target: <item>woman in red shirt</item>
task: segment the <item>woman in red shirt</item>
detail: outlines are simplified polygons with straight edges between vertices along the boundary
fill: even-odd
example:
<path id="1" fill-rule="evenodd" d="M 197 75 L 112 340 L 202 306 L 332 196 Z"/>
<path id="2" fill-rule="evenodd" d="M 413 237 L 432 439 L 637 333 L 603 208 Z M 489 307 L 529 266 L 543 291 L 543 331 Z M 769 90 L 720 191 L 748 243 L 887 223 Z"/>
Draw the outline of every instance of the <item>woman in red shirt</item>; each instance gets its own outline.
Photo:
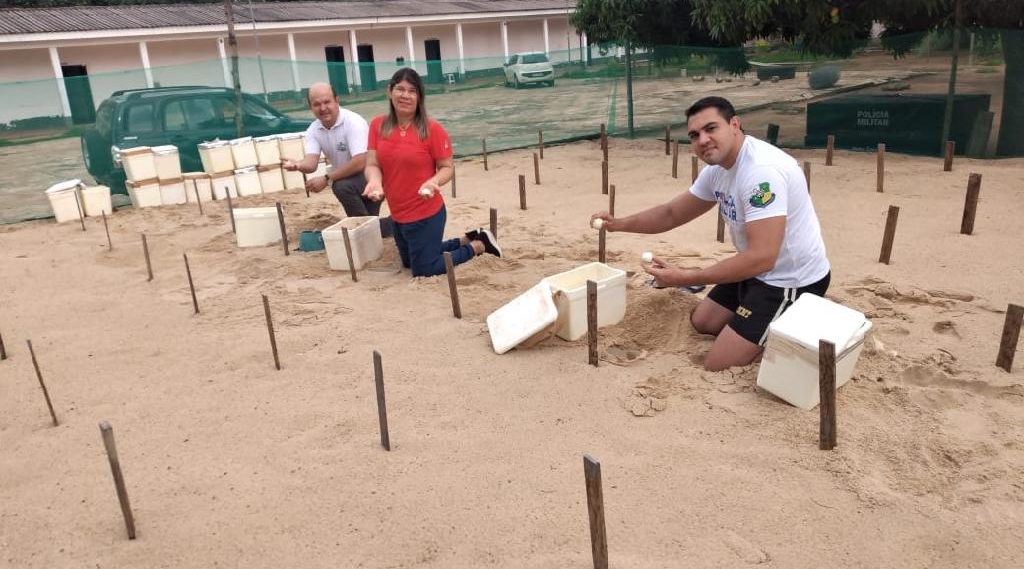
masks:
<path id="1" fill-rule="evenodd" d="M 468 232 L 465 237 L 443 240 L 447 212 L 439 188 L 449 181 L 453 173 L 452 148 L 449 136 L 441 125 L 427 116 L 423 83 L 417 72 L 410 68 L 401 68 L 393 75 L 388 86 L 389 113 L 374 118 L 370 124 L 365 171 L 367 182 L 363 195 L 376 200 L 387 199 L 394 225 L 394 238 L 404 267 L 411 269 L 413 277 L 445 274 L 443 253 L 450 251 L 454 265 L 464 263 L 476 255 L 486 252 L 501 257 L 501 252 L 492 233 L 484 229 Z"/>

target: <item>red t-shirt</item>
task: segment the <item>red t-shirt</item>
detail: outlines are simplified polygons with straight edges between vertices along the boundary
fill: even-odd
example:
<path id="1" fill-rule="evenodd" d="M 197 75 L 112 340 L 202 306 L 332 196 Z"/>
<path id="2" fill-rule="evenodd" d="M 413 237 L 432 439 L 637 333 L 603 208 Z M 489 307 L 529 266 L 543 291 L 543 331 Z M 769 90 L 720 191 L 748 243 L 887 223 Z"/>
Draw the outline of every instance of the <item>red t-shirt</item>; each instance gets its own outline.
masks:
<path id="1" fill-rule="evenodd" d="M 428 120 L 428 137 L 422 141 L 412 125 L 403 137 L 399 128 L 395 127 L 386 139 L 380 136 L 381 125 L 387 116 L 381 115 L 372 120 L 369 131 L 368 150 L 376 151 L 376 159 L 382 173 L 383 190 L 393 219 L 400 223 L 409 223 L 421 220 L 436 214 L 445 203 L 439 191 L 430 199 L 424 200 L 417 194 L 423 183 L 436 174 L 435 161 L 452 157 L 453 151 L 449 136 L 442 126 L 434 120 Z"/>

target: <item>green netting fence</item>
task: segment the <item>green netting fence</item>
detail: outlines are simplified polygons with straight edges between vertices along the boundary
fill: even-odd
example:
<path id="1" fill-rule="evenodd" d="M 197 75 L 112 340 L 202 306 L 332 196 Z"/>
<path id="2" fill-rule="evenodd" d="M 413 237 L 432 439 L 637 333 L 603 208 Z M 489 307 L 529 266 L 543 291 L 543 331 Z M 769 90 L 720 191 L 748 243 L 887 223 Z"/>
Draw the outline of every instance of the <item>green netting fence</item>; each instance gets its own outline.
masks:
<path id="1" fill-rule="evenodd" d="M 674 138 L 685 140 L 685 108 L 704 95 L 721 95 L 735 103 L 747 132 L 765 138 L 770 125 L 778 125 L 777 143 L 784 147 L 821 147 L 830 133 L 839 148 L 870 149 L 885 141 L 888 151 L 939 156 L 944 145 L 943 126 L 953 62 L 952 38 L 947 33 L 904 38 L 915 47 L 900 59 L 869 43 L 843 59 L 807 56 L 797 44 L 761 40 L 733 50 L 674 46 L 629 50 L 616 42 L 549 52 L 554 84 L 510 86 L 505 56 L 427 61 L 396 60 L 363 64 L 298 61 L 268 57 L 238 59 L 241 88 L 292 117 L 312 119 L 304 100 L 306 86 L 317 81 L 330 81 L 342 98 L 342 105 L 368 118 L 386 112 L 385 85 L 395 69 L 412 66 L 425 77 L 429 112 L 451 133 L 457 157 L 479 154 L 484 137 L 490 152 L 535 145 L 541 129 L 547 145 L 596 136 L 604 123 L 611 135 L 662 138 L 668 126 Z M 0 84 L 0 223 L 47 214 L 43 181 L 18 175 L 18 164 L 6 162 L 29 153 L 45 162 L 38 167 L 52 180 L 78 177 L 89 180 L 75 136 L 90 125 L 97 105 L 117 90 L 190 85 L 227 86 L 230 82 L 229 61 L 214 59 L 184 64 L 95 74 L 62 80 L 72 113 L 64 112 L 57 79 Z M 964 34 L 958 53 L 954 103 L 948 137 L 956 141 L 957 152 L 983 157 L 1024 155 L 1024 31 L 977 30 Z"/>

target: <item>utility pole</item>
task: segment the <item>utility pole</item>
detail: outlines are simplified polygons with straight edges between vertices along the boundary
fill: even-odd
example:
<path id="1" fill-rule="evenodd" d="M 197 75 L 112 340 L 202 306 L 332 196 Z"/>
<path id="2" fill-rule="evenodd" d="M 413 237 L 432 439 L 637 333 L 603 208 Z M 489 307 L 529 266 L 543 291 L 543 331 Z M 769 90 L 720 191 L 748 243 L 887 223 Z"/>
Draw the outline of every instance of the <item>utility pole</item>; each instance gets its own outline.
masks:
<path id="1" fill-rule="evenodd" d="M 238 55 L 237 40 L 234 30 L 233 8 L 231 0 L 224 0 L 225 11 L 228 34 L 228 41 L 231 52 L 231 74 L 235 97 L 236 108 L 235 117 L 236 134 L 239 138 L 245 135 L 244 119 L 242 109 L 242 95 L 240 83 Z"/>

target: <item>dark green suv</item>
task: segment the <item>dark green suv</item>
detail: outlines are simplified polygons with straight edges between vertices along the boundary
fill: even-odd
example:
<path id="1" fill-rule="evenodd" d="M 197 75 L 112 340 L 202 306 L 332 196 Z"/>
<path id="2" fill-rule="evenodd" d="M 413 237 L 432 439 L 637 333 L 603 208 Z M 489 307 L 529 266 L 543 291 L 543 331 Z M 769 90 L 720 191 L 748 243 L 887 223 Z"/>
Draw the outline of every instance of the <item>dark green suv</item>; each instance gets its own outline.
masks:
<path id="1" fill-rule="evenodd" d="M 116 91 L 98 107 L 94 126 L 81 134 L 81 145 L 86 168 L 97 182 L 109 186 L 114 193 L 125 193 L 125 175 L 120 159 L 119 150 L 139 146 L 155 146 L 172 144 L 178 147 L 183 172 L 202 171 L 197 144 L 217 139 L 226 140 L 236 138 L 235 116 L 238 108 L 233 90 L 224 88 L 188 86 Z M 252 95 L 243 94 L 241 106 L 246 137 L 305 131 L 310 122 L 291 119 Z"/>

